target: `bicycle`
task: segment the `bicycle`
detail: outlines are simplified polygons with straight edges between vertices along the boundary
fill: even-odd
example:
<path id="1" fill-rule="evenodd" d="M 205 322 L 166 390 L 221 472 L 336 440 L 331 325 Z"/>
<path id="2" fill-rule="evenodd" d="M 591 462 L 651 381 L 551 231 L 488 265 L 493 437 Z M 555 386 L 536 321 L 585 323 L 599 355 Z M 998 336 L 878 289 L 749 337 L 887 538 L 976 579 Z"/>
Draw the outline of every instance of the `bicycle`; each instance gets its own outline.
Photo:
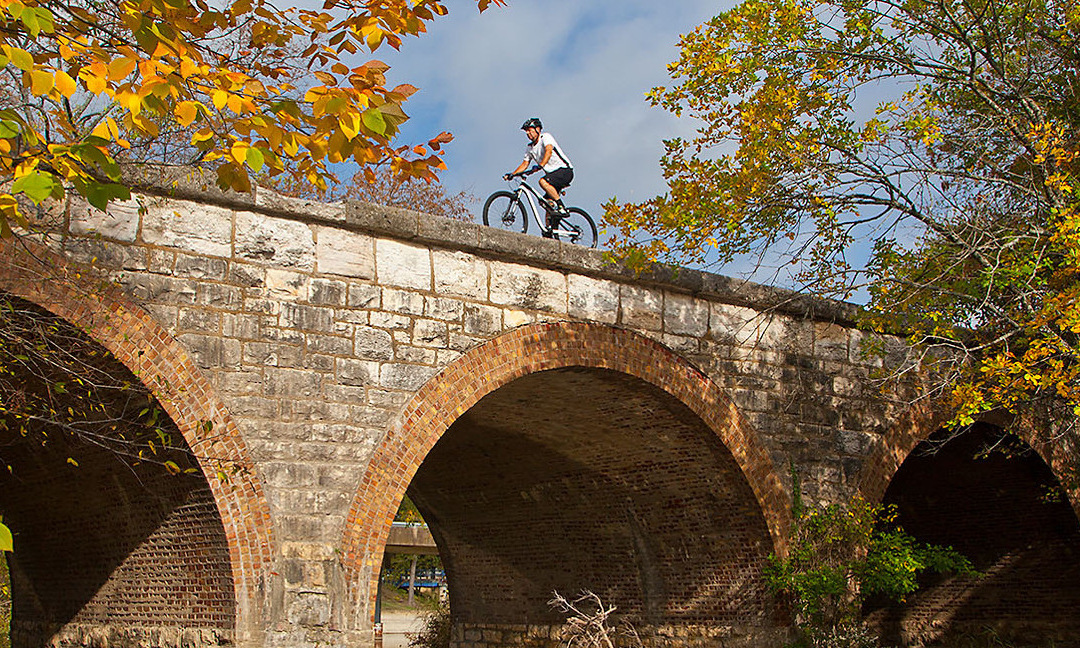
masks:
<path id="1" fill-rule="evenodd" d="M 540 230 L 542 236 L 595 248 L 597 244 L 597 228 L 591 217 L 581 208 L 569 207 L 564 214 L 554 211 L 536 190 L 525 181 L 525 177 L 539 170 L 538 166 L 521 173 L 510 175 L 509 182 L 520 179 L 515 191 L 500 190 L 493 193 L 486 201 L 483 208 L 483 221 L 486 226 L 498 227 L 516 231 L 519 226 L 522 233 L 527 233 L 529 221 L 526 212 L 531 213 Z M 541 210 L 537 205 L 543 205 L 544 218 L 541 218 Z"/>

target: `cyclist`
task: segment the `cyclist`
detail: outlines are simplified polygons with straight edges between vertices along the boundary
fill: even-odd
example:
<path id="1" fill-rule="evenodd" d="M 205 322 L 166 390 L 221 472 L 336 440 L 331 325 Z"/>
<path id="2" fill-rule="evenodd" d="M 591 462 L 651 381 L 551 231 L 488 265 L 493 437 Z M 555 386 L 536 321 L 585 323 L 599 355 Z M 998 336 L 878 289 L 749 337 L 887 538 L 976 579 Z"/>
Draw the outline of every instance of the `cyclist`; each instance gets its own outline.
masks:
<path id="1" fill-rule="evenodd" d="M 552 212 L 561 216 L 567 212 L 561 198 L 561 191 L 570 185 L 574 175 L 572 164 L 560 148 L 553 135 L 542 130 L 542 124 L 539 118 L 533 117 L 525 121 L 521 127 L 530 141 L 526 148 L 526 154 L 520 165 L 513 172 L 503 175 L 508 181 L 512 176 L 522 172 L 532 164 L 542 168 L 545 174 L 538 183 L 547 195 L 548 209 L 548 226 L 554 227 Z"/>

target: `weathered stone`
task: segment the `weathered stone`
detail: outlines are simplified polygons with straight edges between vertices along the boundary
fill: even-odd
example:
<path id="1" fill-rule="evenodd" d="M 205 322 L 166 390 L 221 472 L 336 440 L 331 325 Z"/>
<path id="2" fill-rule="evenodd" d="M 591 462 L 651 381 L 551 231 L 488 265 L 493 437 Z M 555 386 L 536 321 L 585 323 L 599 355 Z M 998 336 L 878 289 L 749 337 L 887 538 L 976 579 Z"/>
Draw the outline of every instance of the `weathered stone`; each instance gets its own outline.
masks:
<path id="1" fill-rule="evenodd" d="M 330 603 L 329 598 L 325 593 L 317 592 L 301 591 L 293 595 L 293 599 L 288 608 L 287 617 L 290 622 L 302 626 L 323 626 L 329 623 L 330 617 Z"/>
<path id="2" fill-rule="evenodd" d="M 347 385 L 364 385 L 377 383 L 379 376 L 379 362 L 364 360 L 338 359 L 336 366 L 337 379 L 340 384 Z"/>
<path id="3" fill-rule="evenodd" d="M 390 360 L 393 356 L 393 349 L 392 336 L 385 330 L 368 327 L 357 327 L 354 336 L 356 357 L 372 360 Z"/>
<path id="4" fill-rule="evenodd" d="M 463 329 L 466 333 L 484 336 L 493 334 L 499 331 L 502 326 L 502 309 L 484 305 L 468 304 L 463 307 Z"/>
<path id="5" fill-rule="evenodd" d="M 572 317 L 613 324 L 617 321 L 619 310 L 619 286 L 610 282 L 574 274 L 570 274 L 568 278 L 569 304 L 568 314 Z"/>
<path id="6" fill-rule="evenodd" d="M 181 308 L 178 314 L 178 330 L 184 332 L 215 332 L 220 329 L 221 315 L 216 312 L 203 309 Z"/>
<path id="7" fill-rule="evenodd" d="M 638 286 L 622 285 L 620 289 L 620 321 L 623 325 L 630 326 L 648 331 L 659 331 L 663 323 L 663 295 L 659 291 Z"/>
<path id="8" fill-rule="evenodd" d="M 398 345 L 394 350 L 394 354 L 393 359 L 398 362 L 413 364 L 435 365 L 437 357 L 436 349 L 430 348 L 425 348 L 403 345 Z"/>
<path id="9" fill-rule="evenodd" d="M 666 333 L 678 335 L 688 335 L 702 338 L 709 329 L 709 302 L 690 296 L 676 293 L 666 292 L 664 298 L 664 329 Z"/>
<path id="10" fill-rule="evenodd" d="M 540 310 L 565 314 L 567 301 L 567 283 L 566 276 L 558 272 L 533 268 L 521 265 L 504 263 L 491 263 L 491 291 L 490 300 L 495 304 L 530 310 Z"/>
<path id="11" fill-rule="evenodd" d="M 155 202 L 148 205 L 143 216 L 141 232 L 142 240 L 148 244 L 175 248 L 212 256 L 229 257 L 232 252 L 232 212 L 225 208 L 183 201 Z"/>
<path id="12" fill-rule="evenodd" d="M 242 359 L 245 364 L 265 366 L 297 366 L 300 362 L 302 351 L 300 347 L 292 345 L 257 342 L 247 342 L 243 344 Z"/>
<path id="13" fill-rule="evenodd" d="M 216 336 L 189 333 L 178 335 L 178 339 L 186 346 L 199 366 L 205 368 L 238 368 L 241 361 L 241 346 L 238 341 L 226 339 Z"/>
<path id="14" fill-rule="evenodd" d="M 380 366 L 379 379 L 379 385 L 385 388 L 415 391 L 437 372 L 436 368 L 428 366 L 407 364 L 385 363 Z"/>
<path id="15" fill-rule="evenodd" d="M 264 278 L 265 295 L 274 299 L 292 301 L 308 301 L 312 277 L 309 275 L 293 271 L 274 268 L 267 268 Z"/>
<path id="16" fill-rule="evenodd" d="M 279 321 L 281 326 L 304 331 L 329 332 L 333 330 L 333 313 L 331 309 L 292 303 L 284 303 Z"/>
<path id="17" fill-rule="evenodd" d="M 388 288 L 382 290 L 381 308 L 386 311 L 411 315 L 423 315 L 424 307 L 425 300 L 423 295 L 418 293 Z"/>
<path id="18" fill-rule="evenodd" d="M 92 206 L 80 196 L 74 196 L 71 201 L 70 212 L 70 231 L 77 235 L 97 235 L 116 240 L 132 242 L 136 241 L 140 217 L 139 213 L 144 199 L 136 197 L 126 201 L 114 201 L 110 203 L 107 211 L 103 212 Z"/>
<path id="19" fill-rule="evenodd" d="M 312 304 L 334 306 L 343 306 L 346 302 L 346 284 L 341 281 L 316 278 L 312 280 L 310 291 L 310 300 Z"/>
<path id="20" fill-rule="evenodd" d="M 175 261 L 172 266 L 173 274 L 196 279 L 206 279 L 221 280 L 225 279 L 229 264 L 226 260 L 210 257 L 199 256 L 177 253 L 175 257 Z"/>
<path id="21" fill-rule="evenodd" d="M 430 252 L 427 248 L 408 244 L 389 239 L 377 239 L 375 243 L 377 276 L 380 284 L 389 286 L 428 290 L 432 289 Z"/>
<path id="22" fill-rule="evenodd" d="M 265 216 L 251 212 L 242 211 L 236 213 L 236 229 L 235 256 L 241 259 L 254 261 L 278 267 L 311 270 L 315 264 L 315 244 L 311 227 L 303 223 Z"/>
<path id="23" fill-rule="evenodd" d="M 368 236 L 360 235 L 335 228 L 316 226 L 314 230 L 316 241 L 316 268 L 319 273 L 339 275 L 355 279 L 370 280 L 375 278 L 374 238 Z"/>
<path id="24" fill-rule="evenodd" d="M 370 324 L 375 327 L 387 329 L 404 331 L 411 327 L 412 320 L 409 316 L 380 311 L 376 311 L 371 313 L 369 320 Z"/>
<path id="25" fill-rule="evenodd" d="M 460 321 L 462 317 L 464 304 L 460 300 L 441 297 L 425 297 L 424 314 L 428 318 L 450 321 Z"/>
<path id="26" fill-rule="evenodd" d="M 413 331 L 413 343 L 418 346 L 435 347 L 443 347 L 447 344 L 448 338 L 448 331 L 446 323 L 436 320 L 419 319 L 415 321 Z"/>
<path id="27" fill-rule="evenodd" d="M 348 290 L 347 305 L 351 308 L 360 308 L 364 309 L 379 308 L 381 304 L 381 290 L 377 285 L 371 284 L 350 284 Z"/>
<path id="28" fill-rule="evenodd" d="M 435 292 L 440 295 L 456 296 L 483 301 L 488 299 L 488 266 L 487 262 L 465 253 L 436 250 L 431 253 L 434 268 Z"/>
<path id="29" fill-rule="evenodd" d="M 222 334 L 227 337 L 238 338 L 246 340 L 257 340 L 260 336 L 260 327 L 261 317 L 257 315 L 237 313 L 222 313 Z"/>
<path id="30" fill-rule="evenodd" d="M 347 337 L 313 334 L 307 334 L 305 337 L 307 350 L 319 353 L 344 356 L 353 354 L 353 340 Z"/>

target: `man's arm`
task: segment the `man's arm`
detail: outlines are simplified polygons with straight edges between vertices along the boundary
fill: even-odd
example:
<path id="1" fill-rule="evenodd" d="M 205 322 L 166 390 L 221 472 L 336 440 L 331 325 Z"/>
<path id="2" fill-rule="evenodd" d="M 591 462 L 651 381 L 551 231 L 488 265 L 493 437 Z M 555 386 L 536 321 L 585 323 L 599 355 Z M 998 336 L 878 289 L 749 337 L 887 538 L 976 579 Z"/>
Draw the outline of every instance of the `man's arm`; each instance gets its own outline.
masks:
<path id="1" fill-rule="evenodd" d="M 553 152 L 553 146 L 549 144 L 544 147 L 543 156 L 539 163 L 540 168 L 544 168 L 548 162 Z"/>

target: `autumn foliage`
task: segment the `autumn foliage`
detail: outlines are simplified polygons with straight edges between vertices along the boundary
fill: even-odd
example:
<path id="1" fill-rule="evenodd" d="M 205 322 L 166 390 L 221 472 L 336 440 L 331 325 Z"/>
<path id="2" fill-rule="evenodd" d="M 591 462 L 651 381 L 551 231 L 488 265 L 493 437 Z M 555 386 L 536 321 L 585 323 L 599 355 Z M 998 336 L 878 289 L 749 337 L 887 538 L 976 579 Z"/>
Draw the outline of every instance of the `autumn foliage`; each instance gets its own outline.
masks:
<path id="1" fill-rule="evenodd" d="M 78 0 L 62 3 L 45 0 L 0 0 L 0 69 L 15 82 L 0 97 L 0 177 L 8 183 L 0 195 L 0 227 L 7 235 L 13 223 L 26 225 L 24 202 L 62 196 L 68 186 L 101 208 L 111 199 L 128 197 L 120 163 L 132 147 L 159 140 L 165 132 L 184 134 L 181 144 L 193 154 L 192 160 L 215 167 L 219 186 L 242 191 L 250 188 L 252 174 L 282 175 L 323 188 L 332 175 L 328 165 L 349 160 L 363 167 L 382 162 L 404 177 L 431 178 L 443 167 L 439 149 L 451 138 L 445 132 L 421 146 L 396 146 L 392 141 L 406 115 L 401 105 L 417 89 L 406 84 L 387 88 L 387 65 L 377 61 L 351 66 L 348 61 L 384 46 L 399 48 L 404 37 L 425 32 L 427 23 L 448 10 L 440 0 L 327 0 L 322 9 L 280 8 L 263 0 L 210 3 L 200 0 L 125 0 L 103 3 Z M 475 0 L 480 11 L 502 0 Z"/>
<path id="2" fill-rule="evenodd" d="M 917 355 L 907 367 L 929 369 L 929 393 L 950 406 L 954 424 L 966 424 L 990 409 L 1039 418 L 1060 438 L 1080 420 L 1080 94 L 1080 7 L 1075 0 L 747 0 L 683 36 L 681 57 L 669 67 L 674 84 L 651 91 L 651 102 L 699 124 L 692 138 L 668 140 L 661 164 L 669 187 L 665 194 L 638 204 L 609 203 L 606 220 L 618 233 L 615 244 L 629 260 L 723 264 L 748 254 L 790 268 L 794 286 L 837 298 L 859 296 L 867 302 L 865 326 L 905 334 Z"/>

